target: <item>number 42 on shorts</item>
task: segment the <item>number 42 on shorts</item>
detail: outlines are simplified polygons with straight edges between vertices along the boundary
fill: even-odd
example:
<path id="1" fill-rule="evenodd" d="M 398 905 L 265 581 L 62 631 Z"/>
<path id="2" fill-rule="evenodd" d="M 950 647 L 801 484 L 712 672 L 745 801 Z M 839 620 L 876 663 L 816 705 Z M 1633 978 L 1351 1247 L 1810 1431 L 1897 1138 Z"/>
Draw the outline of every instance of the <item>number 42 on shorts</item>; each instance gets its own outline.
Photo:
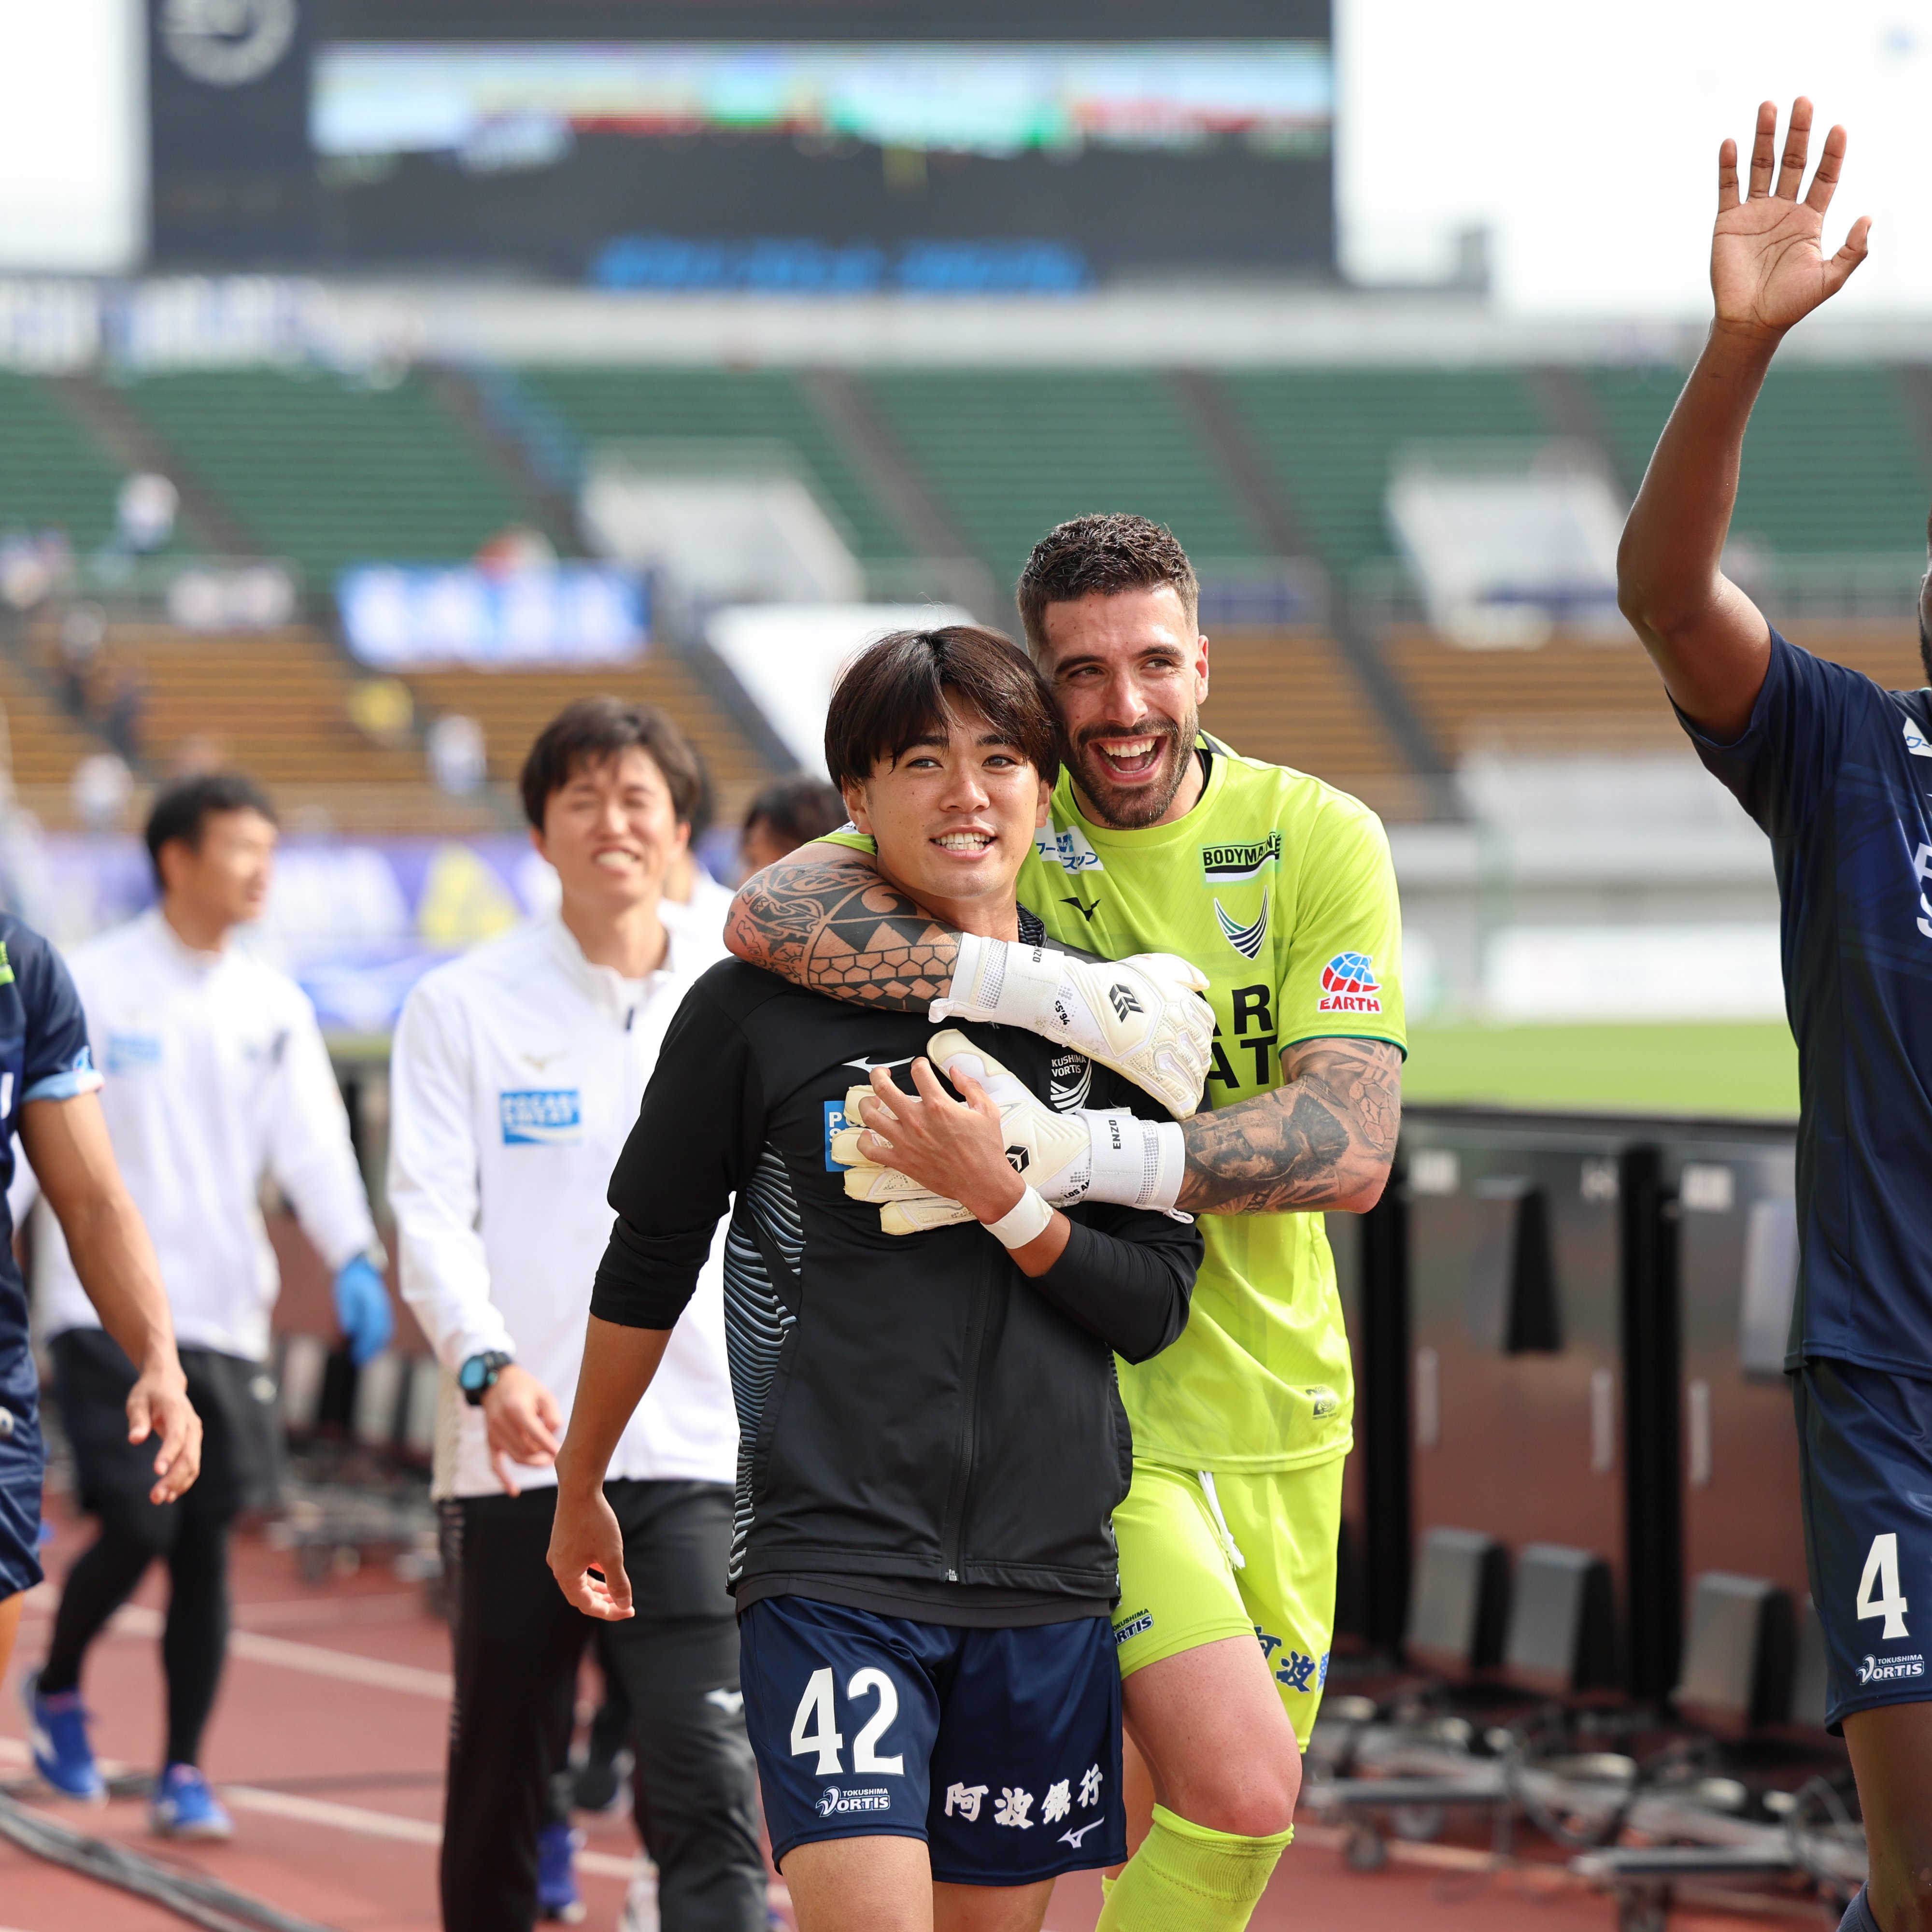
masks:
<path id="1" fill-rule="evenodd" d="M 839 1754 L 845 1740 L 836 1728 L 833 1672 L 830 1666 L 822 1666 L 812 1672 L 794 1718 L 790 1734 L 791 1752 L 795 1757 L 817 1751 L 816 1775 L 843 1774 Z M 854 1741 L 854 1772 L 903 1775 L 903 1754 L 882 1757 L 876 1748 L 899 1712 L 897 1688 L 884 1671 L 871 1666 L 856 1672 L 848 1685 L 848 1698 L 855 1700 L 875 1694 L 878 1706 Z"/>
<path id="2" fill-rule="evenodd" d="M 1864 1564 L 1856 1601 L 1856 1615 L 1860 1622 L 1874 1617 L 1884 1618 L 1880 1640 L 1904 1639 L 1908 1634 L 1904 1615 L 1910 1606 L 1900 1586 L 1897 1533 L 1888 1532 L 1875 1535 Z"/>

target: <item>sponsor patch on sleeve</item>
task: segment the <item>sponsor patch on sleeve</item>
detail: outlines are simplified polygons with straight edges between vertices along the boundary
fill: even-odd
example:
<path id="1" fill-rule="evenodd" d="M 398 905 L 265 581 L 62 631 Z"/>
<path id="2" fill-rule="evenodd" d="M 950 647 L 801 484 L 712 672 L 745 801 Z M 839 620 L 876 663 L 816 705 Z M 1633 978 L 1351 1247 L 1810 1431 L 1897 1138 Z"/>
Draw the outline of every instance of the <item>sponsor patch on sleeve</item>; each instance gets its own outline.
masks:
<path id="1" fill-rule="evenodd" d="M 584 1139 L 579 1090 L 567 1089 L 503 1090 L 500 1094 L 500 1114 L 504 1144 L 560 1145 L 578 1144 Z"/>
<path id="2" fill-rule="evenodd" d="M 1347 951 L 1336 954 L 1324 968 L 1322 977 L 1322 994 L 1317 1004 L 1321 1012 L 1380 1014 L 1382 1010 L 1372 956 L 1359 952 Z"/>

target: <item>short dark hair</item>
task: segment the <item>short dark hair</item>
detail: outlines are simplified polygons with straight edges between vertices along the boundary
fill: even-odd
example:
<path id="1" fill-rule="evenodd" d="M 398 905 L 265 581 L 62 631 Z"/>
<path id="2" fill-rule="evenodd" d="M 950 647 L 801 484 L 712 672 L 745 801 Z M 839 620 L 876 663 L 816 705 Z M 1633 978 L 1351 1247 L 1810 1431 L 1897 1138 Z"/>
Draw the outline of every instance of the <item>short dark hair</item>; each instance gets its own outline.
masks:
<path id="1" fill-rule="evenodd" d="M 1110 596 L 1131 590 L 1172 587 L 1180 598 L 1190 628 L 1198 624 L 1199 585 L 1184 548 L 1166 527 L 1131 512 L 1086 515 L 1061 523 L 1034 546 L 1018 580 L 1016 598 L 1030 647 L 1036 656 L 1046 650 L 1045 613 L 1050 604 L 1072 602 L 1094 592 Z"/>
<path id="2" fill-rule="evenodd" d="M 704 779 L 695 752 L 669 715 L 652 704 L 624 700 L 613 696 L 594 696 L 574 700 L 546 725 L 532 745 L 520 773 L 519 788 L 526 817 L 532 827 L 542 830 L 549 797 L 568 784 L 585 766 L 598 766 L 632 748 L 642 749 L 651 758 L 665 780 L 678 820 L 688 825 L 704 794 Z"/>
<path id="3" fill-rule="evenodd" d="M 743 818 L 743 830 L 748 834 L 756 823 L 764 822 L 778 835 L 792 842 L 794 847 L 813 841 L 838 829 L 848 819 L 847 808 L 838 790 L 826 781 L 800 772 L 776 781 L 760 790 L 751 800 Z"/>
<path id="4" fill-rule="evenodd" d="M 176 840 L 185 843 L 191 850 L 199 850 L 210 815 L 242 811 L 255 812 L 273 825 L 279 823 L 275 809 L 265 792 L 247 775 L 232 771 L 200 773 L 183 778 L 164 787 L 154 800 L 143 833 L 157 889 L 164 885 L 160 862 L 162 847 Z"/>
<path id="5" fill-rule="evenodd" d="M 1932 611 L 1932 514 L 1928 514 L 1928 568 L 1921 583 L 1917 608 L 1921 656 L 1928 684 L 1932 686 L 1932 626 L 1928 626 L 1928 611 Z"/>
<path id="6" fill-rule="evenodd" d="M 880 758 L 893 760 L 920 740 L 946 731 L 952 699 L 977 711 L 1001 737 L 1013 743 L 1049 783 L 1058 776 L 1060 733 L 1050 692 L 1039 672 L 1008 638 L 990 629 L 964 625 L 892 633 L 871 645 L 848 666 L 831 698 L 824 739 L 827 767 L 835 784 L 865 782 Z"/>

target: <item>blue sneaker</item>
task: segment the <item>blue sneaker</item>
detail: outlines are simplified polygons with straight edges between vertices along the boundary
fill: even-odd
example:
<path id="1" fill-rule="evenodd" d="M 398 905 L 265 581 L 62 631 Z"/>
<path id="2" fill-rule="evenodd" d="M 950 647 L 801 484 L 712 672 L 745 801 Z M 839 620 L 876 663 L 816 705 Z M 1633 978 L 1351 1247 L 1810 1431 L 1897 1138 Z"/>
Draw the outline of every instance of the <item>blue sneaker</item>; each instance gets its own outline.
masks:
<path id="1" fill-rule="evenodd" d="M 538 1905 L 540 1919 L 574 1924 L 584 1921 L 586 1911 L 578 1891 L 574 1871 L 574 1852 L 582 1841 L 582 1835 L 563 1822 L 542 1826 L 538 1836 Z"/>
<path id="2" fill-rule="evenodd" d="M 34 1671 L 25 1676 L 20 1686 L 21 1699 L 29 1721 L 32 1762 L 38 1775 L 56 1792 L 94 1804 L 105 1802 L 107 1791 L 87 1736 L 87 1716 L 78 1690 L 43 1696 L 38 1688 L 40 1672 Z"/>
<path id="3" fill-rule="evenodd" d="M 158 1836 L 187 1840 L 226 1840 L 232 1836 L 232 1820 L 216 1798 L 200 1770 L 194 1766 L 177 1762 L 165 1766 L 155 1784 L 151 1805 L 151 1830 Z"/>

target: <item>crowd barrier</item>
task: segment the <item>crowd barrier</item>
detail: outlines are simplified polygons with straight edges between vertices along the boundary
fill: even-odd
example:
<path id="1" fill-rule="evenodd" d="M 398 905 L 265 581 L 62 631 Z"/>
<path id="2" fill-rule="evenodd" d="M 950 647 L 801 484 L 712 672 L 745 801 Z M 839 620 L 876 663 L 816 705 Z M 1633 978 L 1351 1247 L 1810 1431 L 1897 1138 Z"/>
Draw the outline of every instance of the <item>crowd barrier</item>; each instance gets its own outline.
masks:
<path id="1" fill-rule="evenodd" d="M 1392 1185 L 1370 1215 L 1329 1218 L 1357 1371 L 1356 1449 L 1345 1489 L 1343 1630 L 1434 1675 L 1557 1695 L 1608 1694 L 1675 1704 L 1682 1715 L 1720 1732 L 1822 1722 L 1822 1654 L 1806 1591 L 1794 1418 L 1782 1364 L 1798 1267 L 1792 1126 L 1419 1106 L 1408 1108 Z"/>

